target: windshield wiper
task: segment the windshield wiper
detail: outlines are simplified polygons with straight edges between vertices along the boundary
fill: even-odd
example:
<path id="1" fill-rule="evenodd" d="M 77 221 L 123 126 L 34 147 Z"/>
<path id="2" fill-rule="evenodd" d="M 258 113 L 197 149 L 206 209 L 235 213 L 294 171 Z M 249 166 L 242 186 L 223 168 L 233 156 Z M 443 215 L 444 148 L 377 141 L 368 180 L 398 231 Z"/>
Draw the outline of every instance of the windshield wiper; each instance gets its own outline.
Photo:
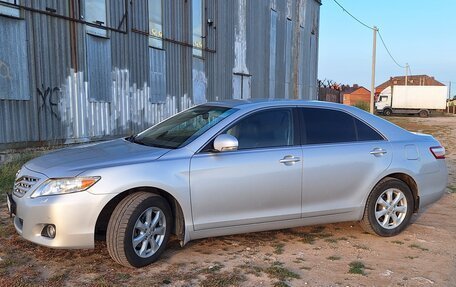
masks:
<path id="1" fill-rule="evenodd" d="M 132 143 L 134 143 L 142 145 L 148 146 L 147 144 L 137 139 L 137 135 L 132 135 L 124 139 Z"/>
<path id="2" fill-rule="evenodd" d="M 136 136 L 137 135 L 133 134 L 129 136 L 124 139 L 130 142 L 134 142 L 134 140 Z"/>

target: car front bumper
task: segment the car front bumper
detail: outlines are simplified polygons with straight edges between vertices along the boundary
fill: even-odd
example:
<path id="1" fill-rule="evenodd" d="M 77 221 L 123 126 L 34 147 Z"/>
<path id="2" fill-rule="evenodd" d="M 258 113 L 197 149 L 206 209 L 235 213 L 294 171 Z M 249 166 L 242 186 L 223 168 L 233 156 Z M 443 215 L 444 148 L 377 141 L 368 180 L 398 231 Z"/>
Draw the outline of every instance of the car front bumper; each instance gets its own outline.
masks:
<path id="1" fill-rule="evenodd" d="M 114 195 L 95 195 L 88 192 L 76 192 L 78 193 L 30 198 L 29 196 L 19 197 L 12 195 L 12 203 L 16 208 L 13 221 L 16 231 L 25 239 L 40 245 L 55 248 L 94 248 L 94 236 L 96 221 L 102 209 Z M 42 235 L 43 228 L 49 224 L 55 225 L 56 233 L 54 238 L 50 238 Z"/>

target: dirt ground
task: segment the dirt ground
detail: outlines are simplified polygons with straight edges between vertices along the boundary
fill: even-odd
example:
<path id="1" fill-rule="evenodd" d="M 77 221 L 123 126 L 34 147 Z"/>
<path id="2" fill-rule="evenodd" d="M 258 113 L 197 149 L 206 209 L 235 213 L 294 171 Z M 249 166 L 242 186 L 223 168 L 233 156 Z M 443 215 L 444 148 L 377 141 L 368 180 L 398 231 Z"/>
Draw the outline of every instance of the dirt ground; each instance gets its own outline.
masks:
<path id="1" fill-rule="evenodd" d="M 433 134 L 447 149 L 447 163 L 450 175 L 447 192 L 440 201 L 414 215 L 411 226 L 398 236 L 391 238 L 382 238 L 365 233 L 356 222 L 305 227 L 284 230 L 197 240 L 180 249 L 176 240 L 171 241 L 161 260 L 148 267 L 134 270 L 119 266 L 110 259 L 104 243 L 98 243 L 95 250 L 54 250 L 37 246 L 21 239 L 15 232 L 6 211 L 6 205 L 3 200 L 0 205 L 0 286 L 62 286 L 105 286 L 118 285 L 141 286 L 456 286 L 456 117 L 435 117 L 424 119 L 413 117 L 391 117 L 390 120 L 410 130 Z"/>

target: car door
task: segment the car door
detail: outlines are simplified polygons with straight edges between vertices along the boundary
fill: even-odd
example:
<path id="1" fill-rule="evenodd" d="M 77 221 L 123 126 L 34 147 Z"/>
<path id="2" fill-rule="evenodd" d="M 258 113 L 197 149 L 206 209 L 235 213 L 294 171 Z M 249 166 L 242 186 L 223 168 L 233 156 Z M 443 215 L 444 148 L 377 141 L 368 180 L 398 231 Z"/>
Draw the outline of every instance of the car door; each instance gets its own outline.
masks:
<path id="1" fill-rule="evenodd" d="M 201 152 L 194 155 L 191 160 L 190 173 L 190 181 L 192 213 L 195 230 L 259 223 L 299 218 L 301 214 L 301 200 L 302 150 L 299 144 L 299 136 L 296 132 L 294 112 L 292 108 L 275 108 L 254 112 L 242 118 L 222 132 L 237 137 L 239 144 L 238 150 L 234 151 L 218 152 L 211 151 L 212 142 Z"/>
<path id="2" fill-rule="evenodd" d="M 347 213 L 362 209 L 363 202 L 378 177 L 391 164 L 392 156 L 389 142 L 376 130 L 364 122 L 341 110 L 318 108 L 301 108 L 303 152 L 303 195 L 302 199 L 303 217 Z"/>

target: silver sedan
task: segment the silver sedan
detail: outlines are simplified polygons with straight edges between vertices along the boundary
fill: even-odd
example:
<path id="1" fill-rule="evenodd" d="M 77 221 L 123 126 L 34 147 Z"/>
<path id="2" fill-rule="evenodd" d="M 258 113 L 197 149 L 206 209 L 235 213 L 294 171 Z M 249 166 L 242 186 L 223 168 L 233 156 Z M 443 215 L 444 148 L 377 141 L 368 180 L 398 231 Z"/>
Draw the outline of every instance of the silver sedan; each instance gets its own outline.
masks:
<path id="1" fill-rule="evenodd" d="M 447 169 L 445 161 L 445 149 L 430 135 L 411 133 L 389 122 L 353 107 L 322 102 L 285 101 L 231 101 L 203 104 L 182 112 L 134 136 L 64 149 L 52 152 L 26 163 L 18 173 L 13 192 L 7 197 L 16 230 L 24 238 L 41 245 L 57 248 L 92 248 L 97 237 L 105 238 L 108 250 L 114 260 L 125 266 L 142 267 L 157 260 L 166 247 L 170 234 L 175 234 L 183 246 L 191 240 L 207 237 L 346 221 L 359 221 L 366 231 L 382 236 L 394 236 L 406 228 L 413 213 L 442 197 L 447 183 Z"/>

